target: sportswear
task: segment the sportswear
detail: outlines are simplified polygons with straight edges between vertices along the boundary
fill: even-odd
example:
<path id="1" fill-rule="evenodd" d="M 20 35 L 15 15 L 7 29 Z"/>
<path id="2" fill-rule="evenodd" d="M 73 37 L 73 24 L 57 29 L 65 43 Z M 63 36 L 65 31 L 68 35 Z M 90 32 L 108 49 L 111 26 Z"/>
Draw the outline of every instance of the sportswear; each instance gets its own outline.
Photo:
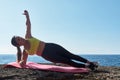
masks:
<path id="1" fill-rule="evenodd" d="M 33 37 L 31 38 L 26 39 L 29 41 L 30 45 L 30 49 L 26 50 L 29 55 L 33 55 L 36 54 L 37 50 L 39 46 L 40 40 L 37 39 Z"/>

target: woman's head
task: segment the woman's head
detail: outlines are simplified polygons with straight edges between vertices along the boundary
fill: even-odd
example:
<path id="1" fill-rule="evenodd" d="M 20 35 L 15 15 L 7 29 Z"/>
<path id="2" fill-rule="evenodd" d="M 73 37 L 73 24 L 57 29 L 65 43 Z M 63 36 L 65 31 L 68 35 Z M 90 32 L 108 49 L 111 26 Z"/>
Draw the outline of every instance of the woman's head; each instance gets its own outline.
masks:
<path id="1" fill-rule="evenodd" d="M 24 41 L 25 40 L 21 37 L 17 36 L 13 36 L 11 40 L 11 44 L 16 47 L 18 47 L 22 45 Z"/>

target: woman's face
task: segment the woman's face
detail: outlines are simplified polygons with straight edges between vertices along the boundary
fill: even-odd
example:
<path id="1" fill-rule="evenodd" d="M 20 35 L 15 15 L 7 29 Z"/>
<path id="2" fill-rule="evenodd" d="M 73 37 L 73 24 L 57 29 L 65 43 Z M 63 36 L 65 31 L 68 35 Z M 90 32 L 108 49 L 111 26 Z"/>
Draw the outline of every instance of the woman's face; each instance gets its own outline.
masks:
<path id="1" fill-rule="evenodd" d="M 17 36 L 16 35 L 16 39 L 15 37 L 17 43 L 18 43 L 19 46 L 23 45 L 23 43 L 25 39 L 21 37 Z"/>

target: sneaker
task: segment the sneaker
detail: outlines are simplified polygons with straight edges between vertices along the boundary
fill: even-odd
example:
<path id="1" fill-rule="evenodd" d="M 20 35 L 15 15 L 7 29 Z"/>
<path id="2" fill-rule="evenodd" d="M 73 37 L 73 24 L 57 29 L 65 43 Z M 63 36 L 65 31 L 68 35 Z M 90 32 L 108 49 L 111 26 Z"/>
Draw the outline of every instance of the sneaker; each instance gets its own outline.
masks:
<path id="1" fill-rule="evenodd" d="M 98 68 L 98 62 L 89 62 L 91 63 L 87 66 L 93 71 L 97 69 L 95 68 Z"/>

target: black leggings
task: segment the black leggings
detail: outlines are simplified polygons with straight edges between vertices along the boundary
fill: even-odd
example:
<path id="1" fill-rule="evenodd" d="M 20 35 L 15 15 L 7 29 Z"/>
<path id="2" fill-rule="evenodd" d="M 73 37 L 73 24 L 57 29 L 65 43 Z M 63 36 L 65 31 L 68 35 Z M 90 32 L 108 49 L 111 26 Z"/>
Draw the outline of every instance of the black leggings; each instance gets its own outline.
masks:
<path id="1" fill-rule="evenodd" d="M 88 63 L 86 62 L 89 61 L 77 55 L 75 55 L 71 53 L 65 49 L 61 46 L 53 43 L 46 43 L 45 46 L 44 50 L 41 56 L 47 60 L 55 63 L 62 63 L 67 64 L 71 66 L 78 67 L 85 67 L 85 65 L 81 63 L 78 63 L 72 60 L 74 60 L 79 61 L 84 63 Z"/>

